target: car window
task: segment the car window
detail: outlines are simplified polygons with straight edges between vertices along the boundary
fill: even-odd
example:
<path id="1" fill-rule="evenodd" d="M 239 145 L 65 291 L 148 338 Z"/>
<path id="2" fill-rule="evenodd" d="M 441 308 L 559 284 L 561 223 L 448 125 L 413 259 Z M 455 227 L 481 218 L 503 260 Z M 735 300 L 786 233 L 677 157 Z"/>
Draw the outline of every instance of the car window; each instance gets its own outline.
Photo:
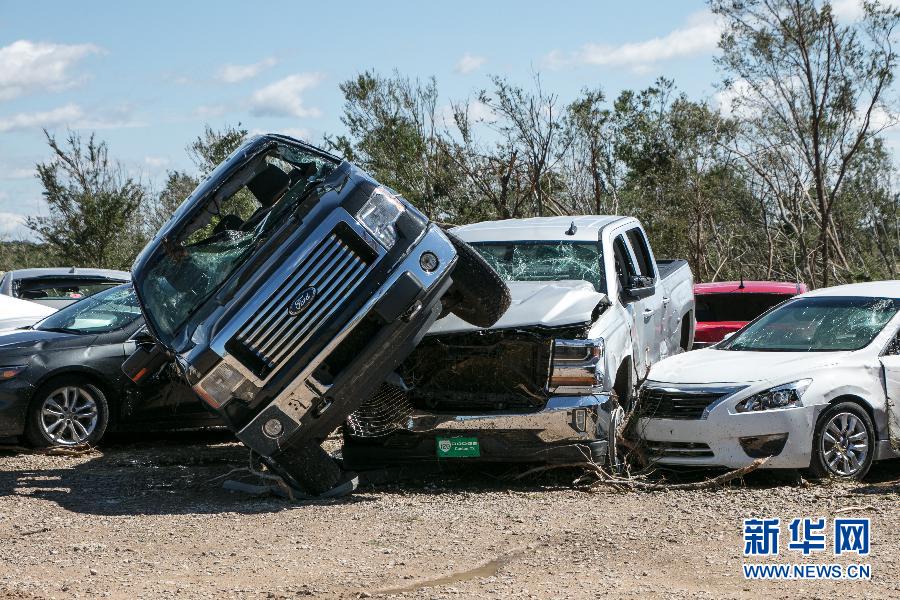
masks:
<path id="1" fill-rule="evenodd" d="M 652 262 L 647 241 L 642 231 L 638 228 L 632 228 L 626 233 L 636 260 L 640 275 L 655 278 L 656 274 Z"/>
<path id="2" fill-rule="evenodd" d="M 35 325 L 35 329 L 46 331 L 59 331 L 75 333 L 104 333 L 117 330 L 132 324 L 142 316 L 132 287 L 129 285 L 113 288 L 77 302 L 58 311 Z"/>
<path id="3" fill-rule="evenodd" d="M 875 337 L 894 316 L 900 308 L 900 299 L 861 297 L 814 296 L 796 299 L 781 305 L 749 325 L 718 347 L 720 349 L 740 351 L 806 352 L 818 351 L 849 351 L 861 349 L 870 344 Z"/>
<path id="4" fill-rule="evenodd" d="M 593 242 L 578 242 L 558 241 L 548 242 L 517 241 L 513 242 L 474 242 L 470 244 L 505 281 L 560 281 L 569 280 L 590 282 L 598 292 L 606 292 L 606 282 L 600 245 Z"/>
<path id="5" fill-rule="evenodd" d="M 637 274 L 636 270 L 633 264 L 623 236 L 620 235 L 615 238 L 613 245 L 614 253 L 614 265 L 621 289 L 627 289 L 629 286 L 628 282 L 631 277 Z"/>
<path id="6" fill-rule="evenodd" d="M 897 332 L 888 345 L 885 350 L 884 355 L 889 356 L 895 356 L 900 355 L 900 328 Z"/>

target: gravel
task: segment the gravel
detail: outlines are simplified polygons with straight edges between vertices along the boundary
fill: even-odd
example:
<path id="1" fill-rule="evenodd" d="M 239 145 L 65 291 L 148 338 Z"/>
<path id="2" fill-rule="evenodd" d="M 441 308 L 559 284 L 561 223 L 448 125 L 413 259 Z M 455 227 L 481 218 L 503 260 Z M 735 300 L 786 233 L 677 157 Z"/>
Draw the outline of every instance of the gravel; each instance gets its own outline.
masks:
<path id="1" fill-rule="evenodd" d="M 193 435 L 108 445 L 101 452 L 75 457 L 7 453 L 0 455 L 0 533 L 0 598 L 295 598 L 300 597 L 511 598 L 830 598 L 838 594 L 872 598 L 900 598 L 900 516 L 900 460 L 877 465 L 864 483 L 802 484 L 794 478 L 756 472 L 730 489 L 683 492 L 586 491 L 569 486 L 573 474 L 559 474 L 512 482 L 506 468 L 477 467 L 365 487 L 344 500 L 295 503 L 276 497 L 258 497 L 222 490 L 220 476 L 247 464 L 247 449 L 220 436 Z M 869 562 L 872 566 L 872 581 L 811 582 L 807 581 L 763 582 L 743 579 L 742 520 L 747 517 L 830 517 L 846 507 L 859 507 L 839 516 L 869 516 L 872 520 L 872 552 L 865 560 L 834 558 L 829 551 L 809 558 L 784 548 L 777 562 Z"/>

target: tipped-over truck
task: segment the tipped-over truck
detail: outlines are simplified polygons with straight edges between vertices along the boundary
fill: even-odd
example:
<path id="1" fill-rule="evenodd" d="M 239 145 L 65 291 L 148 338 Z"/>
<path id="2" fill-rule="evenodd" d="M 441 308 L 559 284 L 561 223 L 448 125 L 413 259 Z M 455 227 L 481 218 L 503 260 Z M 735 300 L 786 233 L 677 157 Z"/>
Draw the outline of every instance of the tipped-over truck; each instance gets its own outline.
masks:
<path id="1" fill-rule="evenodd" d="M 615 428 L 631 401 L 634 386 L 654 362 L 691 348 L 695 324 L 692 274 L 685 260 L 656 260 L 641 224 L 635 218 L 615 216 L 577 216 L 501 220 L 467 225 L 451 230 L 500 274 L 510 288 L 512 305 L 493 326 L 477 326 L 451 314 L 435 323 L 415 351 L 345 426 L 344 460 L 355 465 L 450 458 L 504 461 L 549 462 L 591 459 L 599 463 L 616 461 Z"/>
<path id="2" fill-rule="evenodd" d="M 167 357 L 173 358 L 197 395 L 220 416 L 265 465 L 299 488 L 318 495 L 341 483 L 342 471 L 319 444 L 352 413 L 405 357 L 439 316 L 452 312 L 482 326 L 489 326 L 508 308 L 508 290 L 493 270 L 471 253 L 459 257 L 463 243 L 446 234 L 400 196 L 348 162 L 312 146 L 284 136 L 270 134 L 251 138 L 234 152 L 199 185 L 136 258 L 132 272 L 135 291 L 157 346 L 138 350 L 122 368 L 138 383 Z"/>

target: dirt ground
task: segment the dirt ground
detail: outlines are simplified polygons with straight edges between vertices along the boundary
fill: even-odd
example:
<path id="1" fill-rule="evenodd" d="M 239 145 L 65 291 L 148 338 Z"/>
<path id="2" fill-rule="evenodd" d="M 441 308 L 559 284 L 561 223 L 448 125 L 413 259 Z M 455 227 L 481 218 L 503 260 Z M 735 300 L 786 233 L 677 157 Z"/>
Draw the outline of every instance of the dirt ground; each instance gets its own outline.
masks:
<path id="1" fill-rule="evenodd" d="M 199 444 L 194 437 L 175 436 L 107 445 L 100 453 L 77 457 L 0 453 L 0 598 L 224 598 L 365 597 L 460 598 L 464 597 L 571 598 L 751 598 L 900 597 L 900 461 L 878 464 L 864 483 L 803 486 L 788 478 L 757 472 L 732 489 L 685 492 L 588 492 L 570 487 L 571 473 L 510 482 L 505 468 L 475 468 L 440 476 L 419 477 L 392 484 L 367 485 L 348 499 L 302 504 L 273 497 L 259 498 L 224 490 L 214 478 L 247 463 L 247 450 L 219 435 L 206 435 Z M 831 517 L 845 507 L 861 507 L 838 516 L 869 516 L 872 520 L 871 581 L 811 582 L 807 581 L 759 582 L 742 578 L 742 519 L 746 517 Z M 780 562 L 804 562 L 801 553 L 781 551 Z M 830 552 L 808 562 L 833 563 Z"/>

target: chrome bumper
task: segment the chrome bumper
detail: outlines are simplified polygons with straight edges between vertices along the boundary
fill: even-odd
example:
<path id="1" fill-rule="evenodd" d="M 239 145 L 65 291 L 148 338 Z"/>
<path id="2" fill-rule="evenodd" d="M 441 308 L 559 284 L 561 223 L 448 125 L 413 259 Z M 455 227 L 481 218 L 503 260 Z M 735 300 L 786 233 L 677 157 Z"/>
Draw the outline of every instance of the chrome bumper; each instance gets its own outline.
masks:
<path id="1" fill-rule="evenodd" d="M 416 411 L 409 418 L 406 429 L 412 433 L 431 434 L 449 434 L 476 433 L 482 436 L 513 431 L 534 431 L 541 442 L 549 444 L 564 442 L 590 442 L 607 440 L 612 403 L 608 394 L 584 396 L 555 396 L 550 398 L 543 410 L 533 413 L 508 413 L 473 415 L 469 416 L 438 414 Z"/>

